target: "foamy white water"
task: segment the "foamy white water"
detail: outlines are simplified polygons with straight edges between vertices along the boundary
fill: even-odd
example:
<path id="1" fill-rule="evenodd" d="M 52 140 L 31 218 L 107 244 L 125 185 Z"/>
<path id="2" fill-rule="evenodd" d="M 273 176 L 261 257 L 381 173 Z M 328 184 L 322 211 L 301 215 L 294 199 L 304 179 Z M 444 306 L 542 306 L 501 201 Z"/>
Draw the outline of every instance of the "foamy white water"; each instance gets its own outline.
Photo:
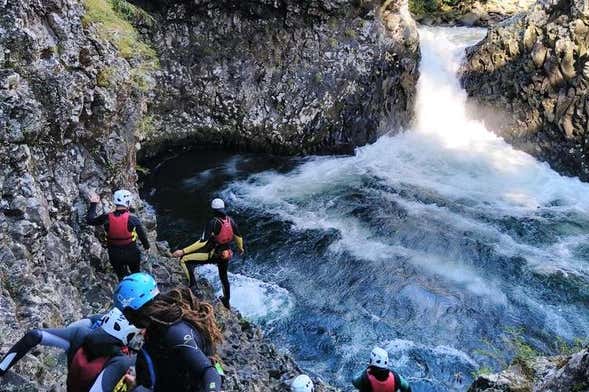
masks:
<path id="1" fill-rule="evenodd" d="M 244 317 L 250 320 L 267 325 L 275 321 L 286 317 L 292 309 L 294 305 L 294 300 L 287 290 L 276 285 L 268 283 L 249 277 L 238 274 L 228 273 L 231 284 L 231 305 L 240 311 Z M 212 282 L 218 296 L 222 296 L 222 290 L 220 282 L 218 278 L 218 272 L 216 267 L 209 265 L 199 267 L 199 273 Z"/>

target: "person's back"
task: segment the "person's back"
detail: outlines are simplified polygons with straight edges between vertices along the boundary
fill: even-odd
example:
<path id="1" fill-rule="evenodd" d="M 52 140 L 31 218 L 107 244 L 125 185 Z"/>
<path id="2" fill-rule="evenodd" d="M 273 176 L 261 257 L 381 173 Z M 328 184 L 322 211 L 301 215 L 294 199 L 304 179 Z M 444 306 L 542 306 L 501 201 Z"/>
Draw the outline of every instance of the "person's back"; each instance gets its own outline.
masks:
<path id="1" fill-rule="evenodd" d="M 194 369 L 205 370 L 210 369 L 211 373 L 216 372 L 207 355 L 208 351 L 200 334 L 194 327 L 187 322 L 182 320 L 155 333 L 151 333 L 138 357 L 137 366 L 138 384 L 152 387 L 154 392 L 179 391 L 189 391 L 200 390 L 202 381 L 194 378 Z M 155 380 L 150 379 L 155 375 Z"/>
<path id="2" fill-rule="evenodd" d="M 411 392 L 411 388 L 408 382 L 402 377 L 392 370 L 388 369 L 389 362 L 388 357 L 388 353 L 382 349 L 377 347 L 372 350 L 369 366 L 355 377 L 352 382 L 355 387 L 361 392 L 394 392 L 398 391 L 405 392 Z"/>
<path id="3" fill-rule="evenodd" d="M 113 295 L 115 305 L 123 310 L 125 316 L 136 325 L 146 328 L 146 342 L 137 359 L 136 391 L 191 391 L 219 392 L 221 387 L 221 373 L 211 359 L 215 355 L 217 345 L 222 341 L 223 336 L 216 321 L 213 307 L 209 304 L 198 300 L 188 288 L 174 289 L 165 294 L 160 294 L 154 278 L 147 273 L 136 273 L 126 277 L 120 282 Z"/>
<path id="4" fill-rule="evenodd" d="M 90 206 L 86 218 L 87 223 L 94 226 L 103 226 L 107 234 L 109 260 L 119 280 L 130 273 L 139 272 L 141 259 L 141 253 L 137 244 L 138 239 L 146 250 L 150 247 L 146 232 L 137 216 L 131 214 L 130 209 L 132 197 L 130 192 L 126 190 L 117 190 L 113 196 L 113 201 L 116 207 L 114 211 L 99 215 L 97 215 L 97 206 L 100 199 L 97 195 L 93 194 L 90 198 Z"/>

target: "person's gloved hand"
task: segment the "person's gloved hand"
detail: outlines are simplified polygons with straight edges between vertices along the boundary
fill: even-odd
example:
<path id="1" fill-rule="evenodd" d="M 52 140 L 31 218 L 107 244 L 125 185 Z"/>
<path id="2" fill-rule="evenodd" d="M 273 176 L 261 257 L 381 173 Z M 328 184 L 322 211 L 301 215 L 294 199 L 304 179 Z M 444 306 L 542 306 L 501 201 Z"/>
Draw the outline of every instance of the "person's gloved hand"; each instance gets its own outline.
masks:
<path id="1" fill-rule="evenodd" d="M 100 201 L 100 197 L 95 193 L 91 193 L 89 196 L 89 202 L 92 203 L 99 203 Z"/>

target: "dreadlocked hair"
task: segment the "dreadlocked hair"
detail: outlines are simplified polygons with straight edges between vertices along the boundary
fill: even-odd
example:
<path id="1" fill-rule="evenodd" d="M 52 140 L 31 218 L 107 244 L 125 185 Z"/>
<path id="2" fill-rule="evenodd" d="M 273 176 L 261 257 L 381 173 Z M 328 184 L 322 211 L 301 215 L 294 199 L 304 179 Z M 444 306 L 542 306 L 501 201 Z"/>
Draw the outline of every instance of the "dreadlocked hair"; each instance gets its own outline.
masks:
<path id="1" fill-rule="evenodd" d="M 186 321 L 196 328 L 210 349 L 209 355 L 215 355 L 217 345 L 222 342 L 223 336 L 217 322 L 212 305 L 201 301 L 195 297 L 191 290 L 187 288 L 176 288 L 165 294 L 158 295 L 151 303 L 147 304 L 142 312 L 151 322 L 160 327 L 169 326 L 181 320 Z"/>

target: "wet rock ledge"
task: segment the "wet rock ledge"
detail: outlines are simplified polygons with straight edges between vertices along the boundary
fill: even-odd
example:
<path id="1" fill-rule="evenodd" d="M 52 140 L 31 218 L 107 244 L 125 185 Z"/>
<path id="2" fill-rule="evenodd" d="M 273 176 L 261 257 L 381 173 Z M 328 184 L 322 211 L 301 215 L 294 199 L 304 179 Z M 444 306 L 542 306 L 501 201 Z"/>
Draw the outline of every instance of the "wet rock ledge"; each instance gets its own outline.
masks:
<path id="1" fill-rule="evenodd" d="M 499 391 L 508 392 L 530 391 L 539 392 L 580 392 L 589 390 L 589 349 L 585 349 L 575 354 L 567 356 L 541 357 L 528 361 L 518 361 L 501 373 L 479 376 L 471 386 L 467 392 L 495 392 Z"/>

